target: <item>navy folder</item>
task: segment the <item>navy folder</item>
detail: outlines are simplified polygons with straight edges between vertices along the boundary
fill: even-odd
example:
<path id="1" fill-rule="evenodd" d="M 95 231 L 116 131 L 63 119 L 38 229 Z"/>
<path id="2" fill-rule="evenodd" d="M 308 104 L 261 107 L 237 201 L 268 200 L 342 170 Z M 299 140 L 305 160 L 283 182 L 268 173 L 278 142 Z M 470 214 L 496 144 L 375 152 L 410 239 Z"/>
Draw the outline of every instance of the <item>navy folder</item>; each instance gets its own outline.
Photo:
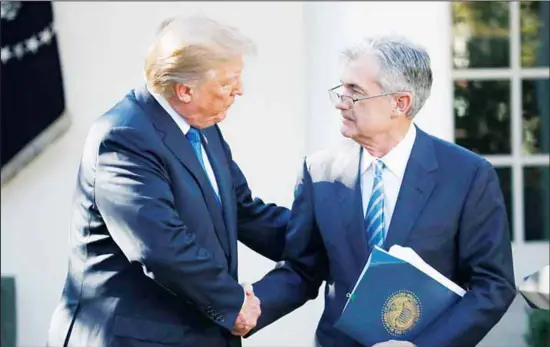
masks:
<path id="1" fill-rule="evenodd" d="M 397 247 L 415 255 L 422 266 L 416 266 L 417 262 L 410 262 L 394 255 L 378 247 L 374 248 L 354 289 L 348 296 L 348 300 L 339 318 L 335 324 L 335 328 L 366 346 L 371 346 L 376 343 L 391 340 L 405 340 L 413 342 L 416 336 L 454 304 L 464 295 L 465 291 L 439 273 L 424 262 L 410 248 Z M 427 273 L 421 269 L 426 269 L 431 270 Z"/>

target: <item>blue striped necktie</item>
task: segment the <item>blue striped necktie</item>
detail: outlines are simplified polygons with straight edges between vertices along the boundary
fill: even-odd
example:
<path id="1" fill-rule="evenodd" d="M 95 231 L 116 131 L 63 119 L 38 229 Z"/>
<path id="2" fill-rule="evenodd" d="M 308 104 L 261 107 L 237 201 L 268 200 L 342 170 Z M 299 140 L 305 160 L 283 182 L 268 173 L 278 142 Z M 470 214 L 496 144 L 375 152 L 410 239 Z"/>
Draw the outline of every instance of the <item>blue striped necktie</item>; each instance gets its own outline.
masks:
<path id="1" fill-rule="evenodd" d="M 382 176 L 382 172 L 384 165 L 380 160 L 376 159 L 373 163 L 374 180 L 373 187 L 364 221 L 368 247 L 369 252 L 376 246 L 382 247 L 384 242 L 385 232 L 384 207 L 384 200 Z"/>
<path id="2" fill-rule="evenodd" d="M 212 187 L 212 189 L 218 203 L 221 205 L 220 197 L 217 195 L 211 182 L 207 171 L 205 165 L 202 154 L 201 140 L 201 136 L 199 130 L 191 126 L 186 135 L 205 173 Z"/>

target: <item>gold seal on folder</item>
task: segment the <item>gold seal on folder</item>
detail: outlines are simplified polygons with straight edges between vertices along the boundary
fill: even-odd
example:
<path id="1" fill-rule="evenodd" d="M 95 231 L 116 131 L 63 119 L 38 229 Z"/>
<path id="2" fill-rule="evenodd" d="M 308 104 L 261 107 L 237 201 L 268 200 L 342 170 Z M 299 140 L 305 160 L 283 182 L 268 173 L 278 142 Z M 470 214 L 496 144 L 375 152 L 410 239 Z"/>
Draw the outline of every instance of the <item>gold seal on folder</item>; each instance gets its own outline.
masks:
<path id="1" fill-rule="evenodd" d="M 419 320 L 421 315 L 421 306 L 420 301 L 414 293 L 405 290 L 401 290 L 391 294 L 386 301 L 382 309 L 382 322 L 387 331 L 392 335 L 399 336 L 411 330 Z"/>

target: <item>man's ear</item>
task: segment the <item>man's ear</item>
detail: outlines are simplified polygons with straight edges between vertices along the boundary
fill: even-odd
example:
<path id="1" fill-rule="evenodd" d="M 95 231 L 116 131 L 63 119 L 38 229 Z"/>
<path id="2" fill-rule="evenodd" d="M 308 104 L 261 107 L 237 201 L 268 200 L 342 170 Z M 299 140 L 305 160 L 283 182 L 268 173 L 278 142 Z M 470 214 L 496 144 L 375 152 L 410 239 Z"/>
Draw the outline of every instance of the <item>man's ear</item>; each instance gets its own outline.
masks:
<path id="1" fill-rule="evenodd" d="M 396 112 L 399 114 L 408 114 L 412 105 L 412 95 L 409 93 L 402 93 L 397 97 L 395 105 Z"/>
<path id="2" fill-rule="evenodd" d="M 188 86 L 184 84 L 178 83 L 175 87 L 175 92 L 177 99 L 185 103 L 189 103 L 192 99 L 193 93 L 192 89 Z"/>

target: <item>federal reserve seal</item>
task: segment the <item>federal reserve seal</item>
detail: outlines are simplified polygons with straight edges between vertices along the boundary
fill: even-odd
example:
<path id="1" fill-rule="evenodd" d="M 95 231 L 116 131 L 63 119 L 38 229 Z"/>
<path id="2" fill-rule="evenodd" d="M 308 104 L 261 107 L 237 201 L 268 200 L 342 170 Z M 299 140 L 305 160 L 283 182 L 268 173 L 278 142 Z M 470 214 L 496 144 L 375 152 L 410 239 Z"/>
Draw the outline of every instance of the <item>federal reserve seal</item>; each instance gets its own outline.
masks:
<path id="1" fill-rule="evenodd" d="M 399 336 L 405 334 L 415 327 L 421 316 L 421 303 L 417 296 L 412 292 L 405 290 L 401 290 L 390 295 L 384 304 L 382 311 L 382 321 L 384 326 L 389 333 L 394 336 Z"/>

